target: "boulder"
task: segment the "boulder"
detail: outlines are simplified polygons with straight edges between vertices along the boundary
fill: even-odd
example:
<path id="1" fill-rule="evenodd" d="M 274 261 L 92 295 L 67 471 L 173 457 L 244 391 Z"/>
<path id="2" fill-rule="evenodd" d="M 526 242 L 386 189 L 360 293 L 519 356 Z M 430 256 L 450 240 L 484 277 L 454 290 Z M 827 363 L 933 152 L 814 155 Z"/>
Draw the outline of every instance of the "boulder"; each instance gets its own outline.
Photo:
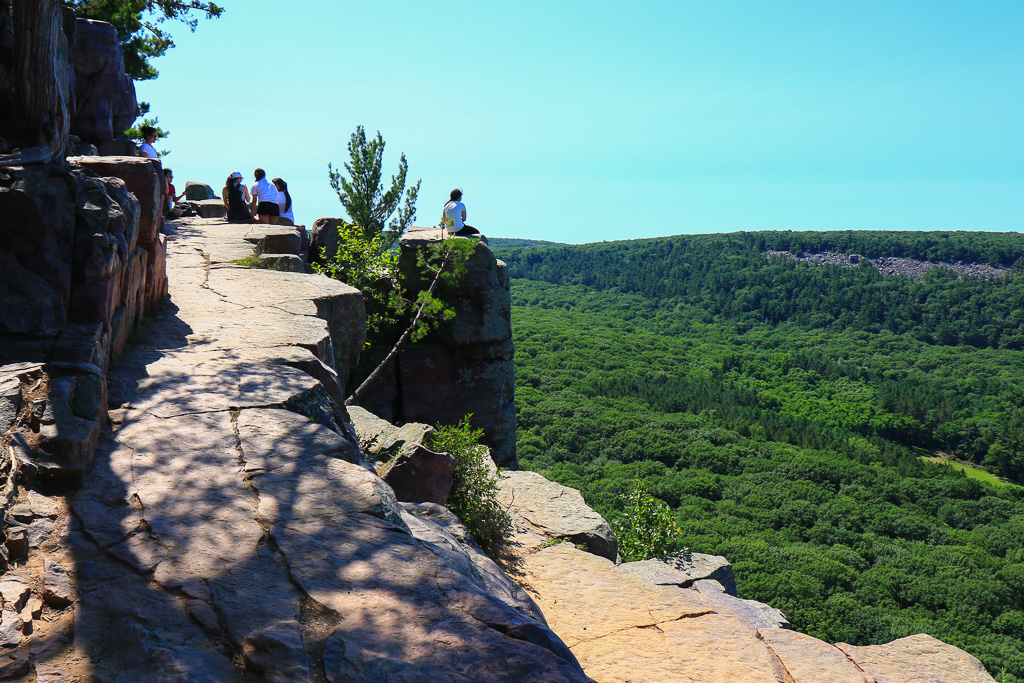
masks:
<path id="1" fill-rule="evenodd" d="M 717 581 L 729 595 L 736 596 L 736 586 L 732 566 L 725 557 L 685 552 L 641 561 L 625 562 L 620 565 L 621 569 L 659 585 L 675 585 L 689 588 L 696 580 L 709 579 Z"/>
<path id="2" fill-rule="evenodd" d="M 65 569 L 52 560 L 46 559 L 44 563 L 44 570 L 42 594 L 43 600 L 49 605 L 56 608 L 63 608 L 73 603 L 77 597 L 75 589 Z"/>
<path id="3" fill-rule="evenodd" d="M 217 198 L 211 198 L 199 200 L 188 199 L 188 203 L 199 217 L 204 218 L 225 218 L 227 215 L 227 209 L 224 205 L 222 200 Z"/>
<path id="4" fill-rule="evenodd" d="M 435 430 L 430 425 L 419 423 L 409 423 L 398 427 L 359 406 L 349 406 L 348 410 L 351 423 L 358 436 L 361 447 L 370 454 L 376 454 L 387 452 L 396 447 L 403 447 L 406 443 L 419 444 L 424 444 L 427 438 Z"/>
<path id="5" fill-rule="evenodd" d="M 790 628 L 790 623 L 781 611 L 764 603 L 753 600 L 741 599 L 726 592 L 724 587 L 719 582 L 709 579 L 695 581 L 693 586 L 708 603 L 718 611 L 727 613 L 752 631 L 763 628 Z"/>
<path id="6" fill-rule="evenodd" d="M 607 521 L 587 505 L 579 491 L 548 480 L 538 473 L 526 471 L 511 471 L 504 473 L 498 480 L 499 489 L 498 500 L 506 508 L 513 519 L 515 527 L 514 542 L 521 544 L 527 550 L 540 547 L 553 540 L 564 539 L 586 547 L 589 552 L 614 562 L 617 558 L 617 540 Z"/>
<path id="7" fill-rule="evenodd" d="M 206 184 L 192 181 L 187 181 L 185 185 L 185 200 L 190 201 L 201 202 L 205 200 L 219 200 L 218 196 L 214 191 L 212 187 Z"/>
<path id="8" fill-rule="evenodd" d="M 774 628 L 762 628 L 757 631 L 757 635 L 780 662 L 784 670 L 787 682 L 796 683 L 876 683 L 864 674 L 843 651 L 833 645 L 808 635 L 786 629 Z"/>
<path id="9" fill-rule="evenodd" d="M 419 503 L 434 503 L 442 505 L 446 502 L 451 489 L 456 463 L 452 455 L 432 451 L 417 443 L 406 443 L 392 464 L 382 478 L 394 491 L 397 499 L 402 502 Z"/>
<path id="10" fill-rule="evenodd" d="M 338 229 L 347 223 L 343 218 L 318 218 L 312 226 L 308 259 L 310 263 L 324 263 L 320 253 L 325 253 L 330 256 L 336 255 L 339 246 Z"/>
<path id="11" fill-rule="evenodd" d="M 276 226 L 254 225 L 251 232 L 246 236 L 246 240 L 255 245 L 259 254 L 282 254 L 301 255 L 303 239 L 301 235 L 302 230 L 293 226 Z"/>
<path id="12" fill-rule="evenodd" d="M 782 683 L 783 679 L 770 652 L 761 641 L 729 615 L 716 613 L 697 591 L 673 586 L 658 586 L 618 569 L 611 561 L 576 549 L 571 543 L 560 543 L 527 556 L 523 563 L 524 578 L 552 628 L 566 642 L 591 678 L 601 681 L 657 681 L 661 683 L 690 683 L 694 681 L 728 681 L 732 683 Z"/>

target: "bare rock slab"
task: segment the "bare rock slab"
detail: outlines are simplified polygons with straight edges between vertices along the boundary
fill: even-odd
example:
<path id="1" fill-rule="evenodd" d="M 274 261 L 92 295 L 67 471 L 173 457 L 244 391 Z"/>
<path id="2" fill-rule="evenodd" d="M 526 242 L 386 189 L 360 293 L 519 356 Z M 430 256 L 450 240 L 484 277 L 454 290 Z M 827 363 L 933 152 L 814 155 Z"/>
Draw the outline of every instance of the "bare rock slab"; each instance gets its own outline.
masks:
<path id="1" fill-rule="evenodd" d="M 925 634 L 918 634 L 896 640 L 886 644 L 870 646 L 854 646 L 844 643 L 837 643 L 836 647 L 840 649 L 862 670 L 877 681 L 899 681 L 903 683 L 993 683 L 994 679 L 989 675 L 979 660 L 966 652 Z"/>
<path id="2" fill-rule="evenodd" d="M 874 683 L 873 679 L 869 679 L 839 648 L 811 636 L 786 629 L 772 628 L 758 629 L 757 637 L 761 639 L 780 662 L 789 681 L 793 683 L 817 683 L 825 681 L 832 683 Z"/>
<path id="3" fill-rule="evenodd" d="M 498 499 L 508 510 L 516 525 L 516 535 L 514 539 L 526 548 L 536 548 L 548 541 L 558 539 L 567 539 L 577 544 L 585 545 L 590 552 L 613 561 L 617 558 L 617 540 L 611 528 L 601 515 L 587 505 L 579 491 L 550 481 L 538 473 L 526 471 L 510 471 L 499 478 L 499 489 Z"/>
<path id="4" fill-rule="evenodd" d="M 755 634 L 729 615 L 717 614 L 695 590 L 654 584 L 616 568 L 610 561 L 582 551 L 565 542 L 525 557 L 525 580 L 553 629 L 568 644 L 589 676 L 600 681 L 643 681 L 663 683 L 713 681 L 760 683 L 783 683 L 780 668 L 762 642 L 757 640 Z"/>

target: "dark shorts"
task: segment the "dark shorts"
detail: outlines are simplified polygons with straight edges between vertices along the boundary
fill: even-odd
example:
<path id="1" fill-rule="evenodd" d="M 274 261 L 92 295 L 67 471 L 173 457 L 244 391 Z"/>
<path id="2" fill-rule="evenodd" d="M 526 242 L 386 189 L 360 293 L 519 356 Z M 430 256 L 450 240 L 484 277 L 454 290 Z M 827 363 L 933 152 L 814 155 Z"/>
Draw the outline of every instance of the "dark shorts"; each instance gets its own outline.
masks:
<path id="1" fill-rule="evenodd" d="M 257 214 L 263 216 L 279 216 L 280 210 L 280 205 L 276 202 L 259 202 L 257 206 Z"/>

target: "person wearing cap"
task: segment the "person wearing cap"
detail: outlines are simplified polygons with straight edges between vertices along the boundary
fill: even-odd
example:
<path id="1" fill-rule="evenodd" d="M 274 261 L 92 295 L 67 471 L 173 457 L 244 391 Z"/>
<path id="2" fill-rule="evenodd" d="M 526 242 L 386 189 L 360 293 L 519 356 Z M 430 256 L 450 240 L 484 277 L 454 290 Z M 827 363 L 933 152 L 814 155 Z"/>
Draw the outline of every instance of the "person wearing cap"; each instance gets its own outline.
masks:
<path id="1" fill-rule="evenodd" d="M 227 219 L 229 223 L 252 223 L 252 216 L 248 207 L 250 200 L 248 190 L 244 184 L 242 174 L 236 170 L 229 175 L 222 191 L 222 199 L 227 210 Z"/>
<path id="2" fill-rule="evenodd" d="M 258 222 L 262 224 L 277 224 L 280 211 L 277 188 L 267 180 L 263 169 L 257 168 L 254 172 L 255 181 L 251 188 L 251 207 L 254 216 L 258 215 Z"/>

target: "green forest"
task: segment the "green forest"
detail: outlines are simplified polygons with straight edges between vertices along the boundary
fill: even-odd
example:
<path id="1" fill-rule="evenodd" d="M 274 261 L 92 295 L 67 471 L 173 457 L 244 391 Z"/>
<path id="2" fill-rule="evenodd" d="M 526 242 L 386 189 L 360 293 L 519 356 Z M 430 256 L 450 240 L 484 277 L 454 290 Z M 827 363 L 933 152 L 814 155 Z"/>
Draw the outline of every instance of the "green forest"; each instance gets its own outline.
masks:
<path id="1" fill-rule="evenodd" d="M 1004 233 L 765 232 L 690 236 L 572 246 L 492 240 L 492 249 L 511 267 L 520 465 L 582 491 L 588 503 L 614 521 L 635 477 L 671 507 L 684 534 L 679 544 L 695 552 L 725 555 L 734 565 L 740 594 L 781 608 L 799 630 L 832 642 L 872 645 L 923 631 L 977 655 L 998 681 L 1024 682 L 1024 455 L 1024 260 L 1024 236 Z M 935 267 L 919 280 L 883 275 L 868 265 L 846 268 L 765 257 L 766 250 L 854 254 L 1011 266 L 1004 278 L 959 278 L 950 270 Z"/>

